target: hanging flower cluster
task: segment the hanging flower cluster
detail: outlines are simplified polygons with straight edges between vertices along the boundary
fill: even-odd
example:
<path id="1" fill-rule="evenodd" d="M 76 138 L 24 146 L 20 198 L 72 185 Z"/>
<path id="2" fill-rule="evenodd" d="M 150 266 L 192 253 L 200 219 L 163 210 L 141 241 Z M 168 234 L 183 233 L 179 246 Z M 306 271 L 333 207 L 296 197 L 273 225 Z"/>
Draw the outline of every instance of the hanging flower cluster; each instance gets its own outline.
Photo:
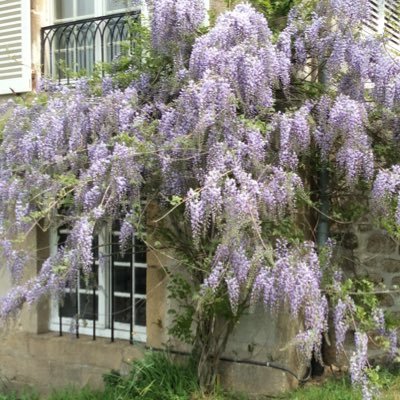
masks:
<path id="1" fill-rule="evenodd" d="M 326 97 L 323 97 L 318 105 L 319 114 L 317 119 L 318 123 L 315 133 L 315 139 L 320 148 L 323 155 L 327 159 L 332 152 L 335 147 L 336 159 L 337 165 L 344 171 L 346 180 L 350 185 L 354 185 L 360 177 L 368 180 L 372 179 L 374 171 L 374 158 L 370 140 L 366 132 L 367 118 L 366 105 L 362 102 L 354 100 L 345 95 L 339 95 L 332 104 Z"/>
<path id="2" fill-rule="evenodd" d="M 222 76 L 229 81 L 237 99 L 246 113 L 254 114 L 272 106 L 274 102 L 273 91 L 278 82 L 280 74 L 280 67 L 275 48 L 272 43 L 272 34 L 263 16 L 255 11 L 250 5 L 240 4 L 233 11 L 224 14 L 219 17 L 215 26 L 209 33 L 196 40 L 190 59 L 190 75 L 193 79 L 200 80 L 209 74 Z"/>
<path id="3" fill-rule="evenodd" d="M 74 89 L 46 84 L 46 100 L 42 94 L 28 106 L 5 107 L 3 112 L 13 112 L 4 128 L 0 152 L 0 247 L 17 286 L 8 295 L 0 299 L 0 321 L 16 313 L 25 302 L 31 304 L 50 292 L 61 296 L 67 284 L 72 287 L 80 271 L 88 276 L 93 259 L 91 239 L 105 222 L 115 219 L 122 219 L 120 245 L 123 252 L 142 217 L 140 207 L 142 196 L 150 195 L 166 208 L 169 199 L 178 199 L 185 216 L 193 252 L 206 260 L 196 274 L 198 289 L 208 296 L 227 296 L 234 316 L 244 307 L 261 300 L 267 308 L 275 312 L 285 305 L 294 317 L 304 317 L 304 326 L 296 339 L 305 357 L 320 356 L 322 336 L 328 325 L 328 303 L 323 290 L 324 267 L 320 265 L 314 243 L 291 237 L 279 237 L 279 224 L 296 219 L 299 196 L 304 200 L 308 184 L 307 172 L 316 173 L 316 160 L 336 166 L 334 173 L 350 191 L 360 180 L 369 183 L 376 177 L 372 193 L 372 207 L 378 214 L 393 213 L 393 201 L 396 205 L 396 222 L 400 224 L 399 200 L 400 174 L 398 165 L 380 171 L 374 156 L 374 138 L 381 133 L 372 131 L 371 119 L 384 115 L 389 118 L 400 104 L 399 68 L 386 52 L 380 41 L 357 34 L 367 9 L 367 1 L 321 0 L 309 20 L 297 8 L 290 13 L 287 27 L 274 39 L 264 17 L 246 3 L 220 16 L 207 33 L 191 41 L 205 18 L 203 1 L 153 0 L 152 5 L 152 39 L 154 50 L 171 58 L 173 64 L 164 70 L 171 72 L 170 81 L 163 76 L 158 92 L 142 90 L 153 81 L 146 74 L 125 89 L 116 88 L 109 77 L 95 91 L 86 80 L 78 80 Z M 67 224 L 72 232 L 59 251 L 45 262 L 37 277 L 21 284 L 24 267 L 30 257 L 17 246 L 33 226 L 44 222 L 59 226 Z M 367 399 L 369 387 L 365 382 L 367 336 L 360 332 L 356 334 L 356 354 L 353 358 L 352 376 L 354 382 L 363 384 Z M 348 316 L 354 309 L 354 302 L 348 297 L 339 299 L 334 312 L 337 346 L 341 346 L 350 327 Z M 309 76 L 319 74 L 323 85 L 303 79 L 304 71 L 314 68 Z M 302 84 L 308 91 L 312 82 L 316 88 L 310 96 L 300 96 Z M 382 325 L 382 315 L 376 314 L 376 325 Z M 390 332 L 391 342 L 395 344 L 395 332 Z"/>
<path id="4" fill-rule="evenodd" d="M 395 218 L 396 224 L 400 226 L 400 165 L 395 165 L 389 170 L 383 170 L 379 171 L 374 183 L 371 195 L 371 206 L 375 212 L 379 215 L 386 217 L 393 215 L 393 210 L 395 210 Z"/>
<path id="5" fill-rule="evenodd" d="M 15 248 L 29 230 L 40 220 L 51 219 L 56 226 L 68 224 L 72 230 L 67 241 L 56 256 L 46 261 L 38 276 L 18 286 L 0 304 L 0 317 L 5 318 L 24 302 L 32 303 L 50 291 L 58 296 L 67 284 L 73 288 L 81 270 L 86 276 L 91 273 L 93 261 L 92 246 L 94 233 L 106 220 L 114 217 L 123 219 L 133 203 L 140 204 L 140 193 L 143 180 L 143 162 L 140 155 L 143 150 L 143 139 L 134 129 L 136 118 L 143 118 L 138 111 L 136 91 L 131 87 L 124 90 L 108 90 L 99 101 L 90 92 L 86 81 L 79 81 L 74 91 L 63 87 L 49 95 L 47 103 L 36 102 L 29 106 L 17 106 L 5 127 L 0 158 L 4 167 L 1 177 L 1 205 L 2 254 L 15 282 L 20 282 L 25 265 L 31 258 L 21 249 Z M 126 132 L 135 133 L 135 145 L 116 140 L 116 135 Z M 68 211 L 60 214 L 63 209 Z"/>
<path id="6" fill-rule="evenodd" d="M 151 27 L 153 48 L 162 54 L 169 55 L 174 54 L 173 50 L 177 50 L 175 61 L 179 67 L 183 67 L 184 60 L 190 48 L 189 44 L 198 30 L 205 21 L 206 13 L 205 2 L 202 0 L 175 0 L 153 1 L 145 0 L 149 3 L 152 14 Z"/>

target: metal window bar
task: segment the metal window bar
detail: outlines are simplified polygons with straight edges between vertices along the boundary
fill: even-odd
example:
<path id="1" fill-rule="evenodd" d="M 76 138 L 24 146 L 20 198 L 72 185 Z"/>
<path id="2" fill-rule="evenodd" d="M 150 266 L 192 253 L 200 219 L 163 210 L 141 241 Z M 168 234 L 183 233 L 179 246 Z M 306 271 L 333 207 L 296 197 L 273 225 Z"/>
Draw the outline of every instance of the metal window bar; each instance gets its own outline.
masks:
<path id="1" fill-rule="evenodd" d="M 110 237 L 111 241 L 107 246 L 110 252 L 109 276 L 110 302 L 108 303 L 110 308 L 109 320 L 111 333 L 111 342 L 115 342 L 115 329 L 119 329 L 118 323 L 129 323 L 129 341 L 132 345 L 134 341 L 134 327 L 137 323 L 135 310 L 141 302 L 145 302 L 145 298 L 141 295 L 142 291 L 136 294 L 135 283 L 135 272 L 137 268 L 142 269 L 146 260 L 146 250 L 139 246 L 136 237 L 132 241 L 132 246 L 123 257 L 119 250 L 118 238 L 119 234 L 119 222 L 115 222 L 116 228 L 113 227 Z M 93 278 L 88 282 L 85 282 L 83 288 L 80 278 L 77 284 L 76 292 L 70 292 L 66 295 L 75 297 L 75 303 L 59 303 L 58 307 L 59 315 L 59 336 L 63 336 L 63 318 L 71 318 L 76 327 L 72 327 L 77 339 L 80 335 L 80 318 L 86 318 L 92 320 L 92 339 L 96 341 L 96 320 L 99 316 L 98 303 L 98 269 L 96 274 L 97 261 L 99 257 L 99 244 L 98 239 L 94 239 L 93 245 L 94 261 L 92 267 Z M 125 264 L 125 268 L 129 268 L 129 272 L 126 279 L 129 284 L 129 289 L 120 289 L 121 277 L 117 279 L 118 268 Z M 81 289 L 88 289 L 87 295 L 91 294 L 92 302 L 88 301 L 86 302 L 89 312 L 83 306 L 82 294 Z M 69 231 L 63 227 L 59 229 L 58 234 L 64 236 L 62 240 L 60 235 L 58 241 L 58 247 L 65 243 L 65 238 Z M 125 299 L 129 300 L 129 304 L 126 303 L 118 304 L 116 299 Z M 71 306 L 73 307 L 75 316 L 71 314 Z"/>
<path id="2" fill-rule="evenodd" d="M 65 77 L 67 82 L 70 83 L 70 76 L 69 71 L 76 73 L 81 71 L 85 71 L 91 74 L 93 66 L 97 63 L 111 62 L 116 55 L 114 53 L 116 49 L 120 49 L 121 42 L 129 40 L 132 47 L 133 41 L 129 34 L 129 29 L 126 22 L 128 17 L 138 22 L 140 15 L 140 11 L 133 11 L 131 12 L 114 14 L 110 15 L 57 24 L 41 28 L 41 71 L 43 75 L 61 82 L 64 77 L 64 72 L 61 67 L 62 54 L 65 56 L 65 65 L 67 73 Z M 79 52 L 83 50 L 83 59 L 80 61 Z M 107 57 L 107 49 L 109 48 L 110 58 Z M 102 68 L 102 76 L 105 72 Z"/>
<path id="3" fill-rule="evenodd" d="M 112 254 L 111 263 L 111 342 L 114 342 L 114 329 L 115 309 L 115 299 L 114 295 L 115 289 L 115 284 L 114 267 L 114 263 L 113 258 L 114 260 L 114 254 Z M 112 238 L 112 233 L 111 235 L 111 240 Z"/>
<path id="4" fill-rule="evenodd" d="M 134 308 L 133 279 L 133 270 L 134 244 L 132 240 L 132 248 L 123 255 L 121 253 L 119 247 L 120 221 L 115 221 L 112 225 L 110 239 L 111 237 L 111 310 L 110 317 L 111 327 L 111 342 L 114 342 L 114 334 L 116 327 L 116 323 L 122 323 L 121 318 L 124 319 L 124 314 L 128 313 L 129 317 L 124 320 L 123 322 L 129 323 L 129 342 L 133 345 L 133 329 L 134 321 L 133 312 Z M 128 258 L 129 260 L 129 265 L 122 268 L 129 268 L 129 272 L 126 280 L 130 286 L 126 293 L 126 288 L 121 288 L 121 280 L 117 278 L 117 274 L 122 265 L 126 264 Z M 123 293 L 126 295 L 129 300 L 129 304 L 122 303 L 118 303 L 117 299 L 121 300 L 121 296 Z"/>
<path id="5" fill-rule="evenodd" d="M 62 325 L 62 308 L 60 303 L 58 307 L 59 317 L 59 336 L 63 336 Z"/>
<path id="6" fill-rule="evenodd" d="M 130 304 L 131 308 L 130 317 L 130 329 L 129 338 L 130 344 L 133 344 L 133 327 L 134 323 L 133 308 L 133 300 L 134 302 L 133 295 L 133 283 L 134 277 L 133 258 L 133 254 L 131 254 L 130 261 L 130 276 L 131 278 L 130 283 L 131 281 L 130 288 Z"/>
<path id="7" fill-rule="evenodd" d="M 75 332 L 76 338 L 80 339 L 79 338 L 79 319 L 80 315 L 79 304 L 79 294 L 80 296 L 79 287 L 79 283 L 76 292 L 76 306 L 75 325 Z"/>
<path id="8" fill-rule="evenodd" d="M 63 315 L 61 303 L 59 301 L 58 305 L 59 319 L 59 336 L 63 336 L 62 323 Z M 58 233 L 57 247 L 60 247 L 62 243 L 61 243 L 59 234 L 60 232 L 60 230 L 58 230 L 57 235 Z"/>
<path id="9" fill-rule="evenodd" d="M 97 340 L 96 339 L 96 322 L 98 312 L 97 314 L 96 310 L 97 305 L 96 296 L 96 281 L 95 276 L 96 272 L 95 267 L 95 263 L 94 261 L 92 266 L 93 276 L 93 280 L 92 287 L 93 285 L 92 292 L 92 302 L 93 308 L 92 306 L 93 322 L 93 341 Z"/>

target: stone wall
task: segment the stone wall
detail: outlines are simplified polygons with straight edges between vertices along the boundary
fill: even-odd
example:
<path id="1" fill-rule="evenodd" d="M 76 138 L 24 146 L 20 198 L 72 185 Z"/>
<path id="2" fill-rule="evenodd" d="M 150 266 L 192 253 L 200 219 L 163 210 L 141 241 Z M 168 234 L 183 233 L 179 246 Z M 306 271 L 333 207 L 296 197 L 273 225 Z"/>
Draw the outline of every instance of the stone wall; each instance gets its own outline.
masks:
<path id="1" fill-rule="evenodd" d="M 297 352 L 294 340 L 302 326 L 299 320 L 294 319 L 285 308 L 272 315 L 266 311 L 261 304 L 255 311 L 242 317 L 229 340 L 224 356 L 237 360 L 249 360 L 250 364 L 223 363 L 221 371 L 222 382 L 227 386 L 236 390 L 254 394 L 266 394 L 270 396 L 275 396 L 297 387 L 298 381 L 290 374 L 281 370 L 264 366 L 254 366 L 250 362 L 269 362 L 274 365 L 289 369 L 294 374 L 300 378 L 304 377 L 307 371 L 304 361 Z"/>
<path id="2" fill-rule="evenodd" d="M 346 278 L 357 279 L 366 278 L 374 283 L 380 305 L 398 319 L 400 318 L 400 244 L 394 240 L 383 230 L 378 228 L 373 224 L 367 214 L 356 223 L 346 227 L 332 226 L 331 233 L 337 241 L 335 260 L 343 269 Z M 347 367 L 349 363 L 349 357 L 352 353 L 354 348 L 354 341 L 352 332 L 347 333 L 345 345 L 345 352 L 337 354 L 335 346 L 335 340 L 333 330 L 333 321 L 331 321 L 330 341 L 332 345 L 325 344 L 324 353 L 324 359 L 327 364 L 333 364 L 340 367 Z M 386 355 L 382 348 L 376 347 L 372 341 L 369 345 L 369 355 L 372 362 L 376 361 L 383 362 L 387 361 Z"/>
<path id="3" fill-rule="evenodd" d="M 20 332 L 0 338 L 1 342 L 0 349 L 0 381 L 5 388 L 11 390 L 17 389 L 27 386 L 31 386 L 40 393 L 46 394 L 57 388 L 69 386 L 81 387 L 86 386 L 98 388 L 103 386 L 102 375 L 111 371 L 111 369 L 127 372 L 132 361 L 143 356 L 144 349 L 143 345 L 130 345 L 125 341 L 117 341 L 111 344 L 109 339 L 98 338 L 94 342 L 90 336 L 77 339 L 71 335 L 60 337 L 55 333 L 39 334 L 32 334 Z"/>
<path id="4" fill-rule="evenodd" d="M 109 373 L 113 369 L 125 374 L 130 370 L 132 361 L 142 358 L 146 349 L 144 344 L 138 344 L 130 345 L 127 341 L 117 340 L 112 344 L 109 339 L 98 338 L 93 342 L 92 337 L 83 335 L 78 339 L 69 333 L 61 337 L 56 333 L 34 334 L 22 332 L 15 332 L 11 335 L 0 336 L 0 390 L 16 390 L 31 387 L 41 394 L 47 394 L 56 389 L 68 387 L 80 387 L 103 388 L 103 374 Z M 261 366 L 222 362 L 219 381 L 229 389 L 256 394 L 277 395 L 294 387 L 297 383 L 292 376 L 280 370 Z M 281 360 L 275 360 L 275 364 L 286 366 Z"/>
<path id="5" fill-rule="evenodd" d="M 373 226 L 373 225 L 366 216 L 356 224 L 355 224 L 346 232 L 339 235 L 340 238 L 339 243 L 341 247 L 339 253 L 342 265 L 347 276 L 352 277 L 366 277 L 375 283 L 381 292 L 389 292 L 379 294 L 381 305 L 387 310 L 395 314 L 400 315 L 400 292 L 398 292 L 400 284 L 400 253 L 399 244 L 394 240 L 384 231 Z"/>

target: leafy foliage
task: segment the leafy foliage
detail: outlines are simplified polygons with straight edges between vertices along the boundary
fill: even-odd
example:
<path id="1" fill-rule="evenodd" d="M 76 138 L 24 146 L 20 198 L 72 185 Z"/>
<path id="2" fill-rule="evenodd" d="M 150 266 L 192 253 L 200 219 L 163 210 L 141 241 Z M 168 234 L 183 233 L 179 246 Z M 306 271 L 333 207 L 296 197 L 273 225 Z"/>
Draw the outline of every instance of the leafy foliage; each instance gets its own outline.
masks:
<path id="1" fill-rule="evenodd" d="M 353 383 L 362 385 L 365 400 L 372 394 L 368 381 L 367 332 L 374 324 L 395 343 L 396 332 L 384 329 L 381 314 L 372 297 L 358 297 L 360 290 L 374 291 L 364 282 L 350 285 L 340 273 L 334 274 L 325 255 L 319 259 L 315 242 L 303 240 L 314 235 L 313 229 L 304 233 L 296 229 L 304 204 L 319 213 L 319 202 L 325 195 L 312 186 L 325 167 L 331 177 L 329 191 L 340 206 L 345 198 L 361 190 L 371 194 L 371 210 L 385 221 L 390 232 L 395 232 L 400 222 L 400 185 L 398 155 L 388 150 L 398 142 L 395 130 L 400 102 L 399 68 L 379 39 L 361 35 L 368 1 L 323 0 L 310 7 L 292 7 L 284 28 L 272 32 L 264 15 L 248 4 L 240 4 L 220 16 L 208 31 L 201 27 L 205 14 L 202 0 L 156 0 L 153 5 L 150 32 L 134 26 L 133 31 L 138 47 L 111 66 L 115 78 L 77 80 L 74 89 L 43 82 L 46 92 L 22 104 L 6 105 L 0 156 L 0 245 L 15 283 L 14 289 L 0 301 L 0 320 L 16 314 L 24 303 L 31 304 L 49 294 L 62 297 L 66 287 L 74 287 L 80 272 L 90 278 L 93 257 L 92 236 L 111 220 L 122 220 L 121 251 L 135 232 L 145 240 L 147 207 L 156 200 L 160 212 L 153 222 L 157 242 L 176 255 L 179 272 L 171 281 L 171 295 L 181 302 L 181 311 L 175 315 L 174 334 L 187 341 L 193 340 L 201 386 L 212 387 L 218 360 L 237 321 L 248 308 L 261 300 L 268 310 L 278 311 L 285 304 L 294 318 L 304 317 L 304 328 L 295 339 L 304 358 L 320 357 L 321 340 L 328 327 L 327 286 L 334 303 L 339 346 L 348 329 L 356 330 L 356 352 L 352 368 Z M 71 225 L 71 236 L 57 253 L 45 261 L 38 276 L 23 283 L 22 276 L 30 256 L 20 246 L 27 234 L 37 226 L 44 228 Z M 290 3 L 261 1 L 256 4 L 268 14 L 283 12 Z M 359 212 L 356 208 L 343 217 L 350 219 Z M 370 311 L 377 315 L 366 323 Z M 331 255 L 333 243 L 327 243 Z"/>
<path id="2" fill-rule="evenodd" d="M 115 374 L 105 375 L 104 379 L 106 384 L 106 393 L 112 391 L 114 398 L 152 400 L 156 399 L 165 400 L 179 399 L 180 400 L 190 400 L 192 393 L 198 390 L 197 378 L 195 370 L 191 364 L 172 362 L 171 358 L 165 353 L 148 353 L 143 360 L 133 362 L 129 376 L 123 377 Z"/>

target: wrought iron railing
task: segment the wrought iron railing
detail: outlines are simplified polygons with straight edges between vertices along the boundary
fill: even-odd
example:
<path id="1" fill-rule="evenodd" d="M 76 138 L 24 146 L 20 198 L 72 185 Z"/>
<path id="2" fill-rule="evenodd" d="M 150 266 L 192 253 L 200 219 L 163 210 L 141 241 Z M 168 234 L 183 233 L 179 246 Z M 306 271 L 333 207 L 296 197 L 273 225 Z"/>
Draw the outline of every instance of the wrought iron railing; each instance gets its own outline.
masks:
<path id="1" fill-rule="evenodd" d="M 134 45 L 134 41 L 130 34 L 128 19 L 138 22 L 140 15 L 138 11 L 116 14 L 47 26 L 41 29 L 41 61 L 42 75 L 60 81 L 64 81 L 68 84 L 76 75 L 91 75 L 96 65 L 112 61 L 130 47 Z M 104 75 L 104 68 L 100 72 Z"/>

